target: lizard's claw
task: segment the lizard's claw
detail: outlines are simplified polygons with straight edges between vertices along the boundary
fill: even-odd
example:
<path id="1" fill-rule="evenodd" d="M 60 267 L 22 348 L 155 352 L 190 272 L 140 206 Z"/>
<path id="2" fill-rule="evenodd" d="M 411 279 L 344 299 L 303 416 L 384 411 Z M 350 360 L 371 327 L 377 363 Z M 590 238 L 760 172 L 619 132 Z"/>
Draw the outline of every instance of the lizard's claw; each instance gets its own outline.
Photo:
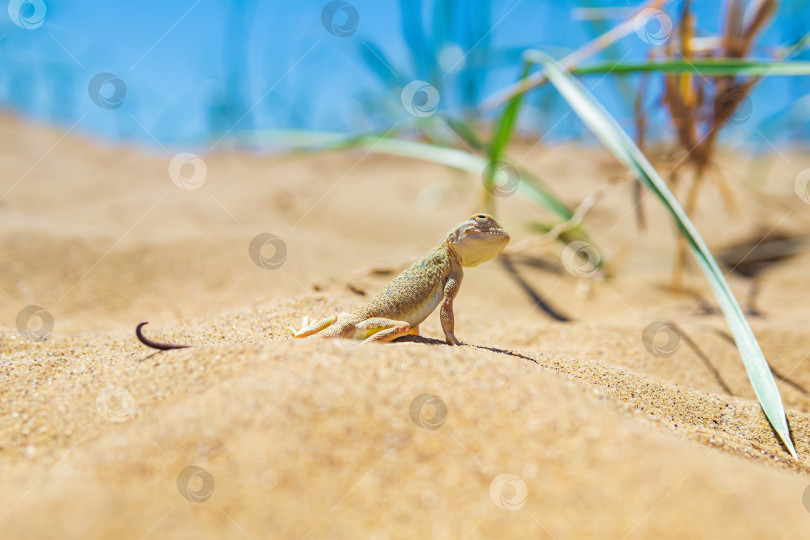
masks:
<path id="1" fill-rule="evenodd" d="M 284 332 L 288 332 L 293 337 L 297 337 L 297 335 L 305 331 L 309 323 L 309 316 L 303 316 L 302 321 L 301 330 L 296 330 L 292 327 L 288 327 L 284 328 Z"/>

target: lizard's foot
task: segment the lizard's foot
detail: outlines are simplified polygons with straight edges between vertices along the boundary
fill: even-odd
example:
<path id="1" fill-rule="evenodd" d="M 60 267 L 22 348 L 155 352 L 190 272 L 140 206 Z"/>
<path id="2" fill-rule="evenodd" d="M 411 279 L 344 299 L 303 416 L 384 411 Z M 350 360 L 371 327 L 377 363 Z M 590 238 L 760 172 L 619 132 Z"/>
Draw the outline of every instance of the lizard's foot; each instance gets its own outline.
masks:
<path id="1" fill-rule="evenodd" d="M 371 343 L 386 343 L 411 333 L 411 326 L 407 322 L 383 318 L 372 318 L 360 322 L 356 325 L 358 337 L 365 337 L 362 344 Z"/>
<path id="2" fill-rule="evenodd" d="M 445 332 L 446 338 L 446 342 L 448 345 L 455 346 L 459 346 L 463 344 L 457 339 L 453 333 Z"/>

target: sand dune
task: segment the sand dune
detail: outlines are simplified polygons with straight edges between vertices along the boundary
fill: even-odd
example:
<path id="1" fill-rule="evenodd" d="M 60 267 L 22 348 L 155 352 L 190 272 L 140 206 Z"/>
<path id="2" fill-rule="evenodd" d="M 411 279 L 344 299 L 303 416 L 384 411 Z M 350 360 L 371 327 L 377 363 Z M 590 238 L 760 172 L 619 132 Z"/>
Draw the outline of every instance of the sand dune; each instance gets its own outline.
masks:
<path id="1" fill-rule="evenodd" d="M 610 265 L 607 280 L 577 280 L 560 263 L 561 244 L 550 244 L 511 259 L 526 287 L 521 287 L 498 260 L 467 271 L 457 304 L 457 335 L 467 346 L 446 347 L 435 314 L 422 326 L 422 336 L 385 346 L 356 348 L 318 340 L 290 340 L 281 330 L 310 317 L 356 308 L 388 278 L 364 271 L 375 265 L 398 267 L 437 244 L 449 228 L 473 211 L 480 180 L 432 165 L 353 152 L 293 159 L 226 153 L 203 157 L 208 172 L 201 188 L 189 192 L 172 183 L 166 170 L 171 156 L 102 146 L 8 118 L 1 120 L 0 283 L 0 525 L 7 538 L 515 538 L 806 538 L 810 533 L 807 457 L 810 453 L 810 417 L 807 316 L 807 251 L 768 270 L 761 283 L 760 315 L 750 321 L 776 373 L 801 462 L 792 461 L 760 411 L 735 348 L 724 339 L 725 324 L 700 274 L 689 275 L 690 294 L 675 295 L 666 290 L 674 247 L 672 228 L 651 197 L 646 203 L 648 231 L 636 230 L 630 184 L 619 185 L 590 214 L 585 224 Z M 793 177 L 810 163 L 802 155 L 772 162 L 757 191 L 747 186 L 749 164 L 741 156 L 724 155 L 723 167 L 741 206 L 737 217 L 726 214 L 717 195 L 708 188 L 696 223 L 713 249 L 730 245 L 763 228 L 801 235 L 810 231 L 807 206 L 793 194 Z M 573 205 L 621 171 L 597 148 L 536 149 L 523 160 Z M 674 320 L 700 351 L 683 341 L 669 358 L 650 354 L 641 339 L 645 326 L 657 320 Z M 525 224 L 544 214 L 516 196 L 499 202 L 499 215 L 516 243 L 531 235 Z M 27 305 L 40 305 L 54 317 L 54 333 L 42 343 L 24 339 L 17 330 L 16 315 Z M 249 256 L 250 240 L 262 232 L 282 239 L 287 256 L 276 269 L 260 269 Z M 193 344 L 196 348 L 153 354 L 134 339 L 133 326 L 144 319 L 153 338 Z M 555 322 L 534 305 L 526 286 L 571 321 Z M 749 283 L 731 274 L 731 287 L 743 298 Z M 422 409 L 411 406 L 424 393 L 432 396 Z"/>

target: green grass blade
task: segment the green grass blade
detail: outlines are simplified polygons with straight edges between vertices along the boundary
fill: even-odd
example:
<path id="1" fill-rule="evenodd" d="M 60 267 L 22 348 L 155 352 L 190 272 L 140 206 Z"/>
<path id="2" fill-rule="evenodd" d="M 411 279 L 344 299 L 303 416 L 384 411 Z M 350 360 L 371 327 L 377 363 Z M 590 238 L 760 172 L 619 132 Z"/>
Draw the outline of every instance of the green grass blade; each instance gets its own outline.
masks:
<path id="1" fill-rule="evenodd" d="M 483 158 L 462 150 L 418 142 L 391 138 L 380 135 L 371 135 L 349 136 L 341 133 L 288 130 L 252 130 L 244 135 L 250 143 L 261 143 L 278 145 L 290 151 L 330 151 L 354 148 L 363 148 L 371 152 L 407 157 L 436 163 L 481 175 L 487 163 Z M 239 140 L 240 133 L 228 137 L 233 140 Z"/>
<path id="2" fill-rule="evenodd" d="M 716 262 L 696 229 L 664 181 L 631 139 L 608 113 L 571 74 L 565 71 L 556 61 L 546 54 L 538 51 L 530 51 L 528 59 L 542 65 L 550 81 L 565 98 L 574 110 L 605 146 L 641 180 L 663 202 L 691 247 L 700 267 L 706 275 L 733 334 L 749 377 L 763 411 L 774 429 L 794 458 L 798 459 L 790 434 L 782 401 L 771 371 L 755 337 L 741 309 Z"/>
<path id="3" fill-rule="evenodd" d="M 444 122 L 461 140 L 465 144 L 476 151 L 489 154 L 490 150 L 490 145 L 482 140 L 471 126 L 466 122 L 447 116 L 449 117 L 441 117 Z"/>
<path id="4" fill-rule="evenodd" d="M 810 62 L 802 61 L 768 61 L 726 58 L 707 59 L 677 60 L 636 62 L 609 62 L 583 67 L 574 68 L 570 72 L 576 75 L 584 75 L 610 73 L 615 74 L 623 74 L 649 72 L 657 72 L 675 74 L 696 74 L 707 76 L 810 76 Z"/>
<path id="5" fill-rule="evenodd" d="M 489 147 L 489 163 L 488 172 L 485 178 L 484 202 L 489 212 L 494 214 L 494 187 L 495 179 L 494 174 L 503 158 L 518 119 L 524 93 L 520 93 L 509 100 L 502 114 L 498 120 L 492 143 Z M 524 82 L 530 71 L 531 65 L 526 62 L 520 80 Z"/>
<path id="6" fill-rule="evenodd" d="M 503 113 L 499 119 L 492 145 L 490 155 L 490 162 L 494 163 L 502 159 L 503 155 L 511 137 L 519 115 L 523 94 L 519 94 L 509 100 Z M 521 77 L 521 81 L 525 80 L 529 73 L 530 69 L 530 64 L 526 63 Z"/>
<path id="7" fill-rule="evenodd" d="M 363 148 L 374 152 L 429 161 L 473 173 L 480 178 L 488 163 L 487 159 L 465 151 L 431 144 L 384 137 L 376 135 L 348 136 L 340 133 L 290 130 L 250 130 L 229 135 L 229 140 L 238 141 L 243 138 L 251 144 L 259 143 L 277 145 L 291 152 L 334 151 L 352 148 Z M 565 220 L 570 219 L 574 213 L 562 201 L 547 188 L 543 182 L 523 169 L 519 169 L 522 179 L 517 192 L 522 196 L 550 210 Z"/>
<path id="8" fill-rule="evenodd" d="M 512 164 L 519 173 L 521 181 L 518 187 L 518 193 L 530 200 L 551 211 L 564 220 L 570 220 L 573 216 L 573 212 L 552 190 L 545 182 L 522 167 Z M 464 122 L 456 119 L 446 118 L 444 123 L 467 145 L 474 150 L 486 154 L 493 155 L 492 145 L 481 140 L 470 126 Z M 503 149 L 500 156 L 504 157 Z M 579 239 L 586 239 L 584 235 Z"/>
<path id="9" fill-rule="evenodd" d="M 711 58 L 707 59 L 675 60 L 632 62 L 618 62 L 614 61 L 581 67 L 575 67 L 570 70 L 571 74 L 583 76 L 608 73 L 617 75 L 650 72 L 655 72 L 667 74 L 692 74 L 706 76 L 806 76 L 810 75 L 810 61 L 755 60 L 734 58 Z M 542 80 L 531 85 L 527 85 L 525 91 L 536 88 L 548 80 Z"/>

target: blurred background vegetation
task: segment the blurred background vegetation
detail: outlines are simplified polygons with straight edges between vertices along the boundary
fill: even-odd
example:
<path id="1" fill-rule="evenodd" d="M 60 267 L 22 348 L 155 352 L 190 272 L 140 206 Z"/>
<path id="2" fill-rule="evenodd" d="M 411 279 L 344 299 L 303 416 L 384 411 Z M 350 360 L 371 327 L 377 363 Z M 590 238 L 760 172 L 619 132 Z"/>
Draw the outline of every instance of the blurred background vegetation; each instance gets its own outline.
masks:
<path id="1" fill-rule="evenodd" d="M 410 113 L 402 106 L 402 90 L 413 81 L 425 81 L 441 96 L 435 113 L 447 117 L 485 123 L 498 119 L 498 107 L 486 107 L 488 98 L 520 77 L 523 51 L 537 48 L 562 59 L 598 36 L 632 18 L 644 4 L 600 0 L 562 1 L 516 0 L 507 2 L 430 0 L 261 2 L 254 0 L 190 0 L 182 2 L 67 2 L 55 0 L 12 0 L 8 9 L 22 14 L 23 28 L 10 17 L 0 20 L 0 104 L 13 113 L 109 141 L 156 146 L 206 146 L 226 135 L 245 135 L 259 129 L 311 130 L 358 134 L 426 128 L 423 119 Z M 672 23 L 671 33 L 656 18 L 592 52 L 587 63 L 646 61 L 687 38 L 695 40 L 688 48 L 712 47 L 711 39 L 726 33 L 731 2 L 657 2 Z M 768 77 L 753 88 L 745 119 L 727 127 L 722 137 L 731 144 L 768 145 L 807 140 L 810 131 L 810 82 L 806 77 Z M 635 130 L 639 106 L 646 114 L 648 140 L 678 138 L 663 102 L 665 83 L 662 77 L 614 72 L 584 76 L 583 83 L 626 129 Z M 807 40 L 810 1 L 790 0 L 777 4 L 744 56 L 798 60 L 810 58 Z M 554 89 L 543 86 L 525 96 L 517 123 L 520 133 L 538 135 L 548 142 L 588 136 L 586 130 Z M 121 101 L 102 108 L 87 97 L 94 78 L 102 72 L 117 78 L 125 93 Z M 680 35 L 679 25 L 686 6 L 690 12 L 689 36 Z M 761 1 L 739 2 L 744 16 L 750 18 Z M 101 84 L 101 93 L 115 94 L 114 84 Z M 684 47 L 676 46 L 668 56 L 684 54 Z"/>

